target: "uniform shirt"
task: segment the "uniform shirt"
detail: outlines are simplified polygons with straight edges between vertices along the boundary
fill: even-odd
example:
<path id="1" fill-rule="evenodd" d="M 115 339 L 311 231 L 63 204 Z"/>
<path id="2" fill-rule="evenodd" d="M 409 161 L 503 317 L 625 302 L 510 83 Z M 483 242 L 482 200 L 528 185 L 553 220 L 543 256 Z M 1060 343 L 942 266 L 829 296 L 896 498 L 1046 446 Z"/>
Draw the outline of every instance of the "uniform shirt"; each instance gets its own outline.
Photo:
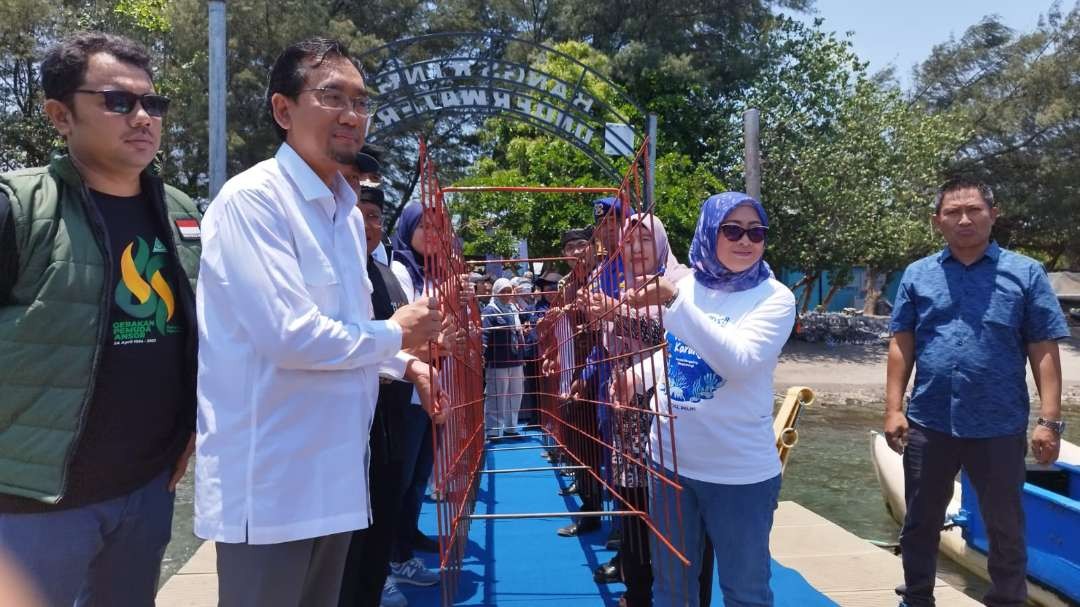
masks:
<path id="1" fill-rule="evenodd" d="M 520 326 L 517 322 L 513 306 L 504 299 L 492 298 L 491 302 L 486 305 L 482 311 L 483 340 L 485 355 L 485 365 L 489 368 L 500 368 L 519 367 L 523 365 L 524 345 L 524 339 Z"/>
<path id="2" fill-rule="evenodd" d="M 668 330 L 667 377 L 643 377 L 642 391 L 659 381 L 653 409 L 667 415 L 669 402 L 676 420 L 657 415 L 651 435 L 653 458 L 670 470 L 677 460 L 679 475 L 717 484 L 740 485 L 762 482 L 781 474 L 773 429 L 773 377 L 778 358 L 795 322 L 795 299 L 785 286 L 772 278 L 744 291 L 728 292 L 706 288 L 690 274 L 678 282 L 678 296 L 662 317 Z M 652 361 L 638 367 L 650 375 L 651 369 L 663 370 L 663 352 L 658 352 Z M 671 426 L 673 422 L 677 454 L 672 452 Z"/>
<path id="3" fill-rule="evenodd" d="M 890 329 L 894 332 L 914 332 L 915 342 L 915 383 L 906 413 L 912 421 L 933 430 L 961 438 L 983 438 L 1026 433 L 1030 405 L 1025 377 L 1026 347 L 1029 343 L 1066 338 L 1070 332 L 1042 265 L 1031 258 L 1003 249 L 991 241 L 982 258 L 967 267 L 953 257 L 948 248 L 907 266 L 896 295 Z"/>
<path id="4" fill-rule="evenodd" d="M 362 216 L 355 210 L 356 196 L 340 174 L 335 176 L 332 191 L 286 143 L 274 157 L 227 181 L 203 220 L 203 252 L 197 298 L 200 348 L 199 353 L 195 533 L 202 538 L 231 543 L 272 544 L 366 528 L 370 521 L 367 487 L 368 438 L 378 390 L 379 371 L 401 379 L 408 357 L 400 352 L 402 330 L 393 320 L 373 321 Z"/>

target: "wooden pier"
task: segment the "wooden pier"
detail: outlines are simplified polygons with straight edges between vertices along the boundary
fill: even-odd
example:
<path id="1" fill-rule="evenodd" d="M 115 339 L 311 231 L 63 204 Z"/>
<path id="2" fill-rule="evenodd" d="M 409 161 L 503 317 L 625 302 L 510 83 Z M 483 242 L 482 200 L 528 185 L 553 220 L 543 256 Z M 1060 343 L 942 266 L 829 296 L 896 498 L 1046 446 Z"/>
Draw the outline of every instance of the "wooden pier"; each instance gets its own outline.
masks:
<path id="1" fill-rule="evenodd" d="M 843 607 L 895 607 L 899 601 L 893 589 L 903 579 L 900 559 L 845 530 L 837 525 L 794 502 L 781 502 L 776 515 L 770 543 L 773 558 L 781 564 L 798 571 L 812 586 Z M 168 580 L 157 596 L 157 607 L 215 607 L 217 603 L 217 587 L 216 564 L 213 543 L 206 541 L 178 573 Z M 939 580 L 935 594 L 939 607 L 955 607 L 976 606 L 980 604 Z"/>

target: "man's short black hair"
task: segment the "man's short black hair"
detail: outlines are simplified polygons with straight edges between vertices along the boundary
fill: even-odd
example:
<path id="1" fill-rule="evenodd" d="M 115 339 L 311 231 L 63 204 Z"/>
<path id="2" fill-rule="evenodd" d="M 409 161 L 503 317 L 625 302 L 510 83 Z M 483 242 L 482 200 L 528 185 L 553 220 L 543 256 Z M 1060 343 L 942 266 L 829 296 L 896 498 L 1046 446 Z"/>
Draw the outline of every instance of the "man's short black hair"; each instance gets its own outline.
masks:
<path id="1" fill-rule="evenodd" d="M 153 77 L 150 56 L 141 44 L 125 37 L 101 32 L 80 32 L 63 39 L 48 50 L 43 59 L 40 69 L 41 84 L 46 98 L 69 103 L 76 90 L 84 85 L 88 62 L 93 55 L 100 53 L 107 53 L 128 64 L 143 70 L 152 81 Z"/>
<path id="2" fill-rule="evenodd" d="M 305 86 L 308 70 L 319 67 L 325 60 L 337 58 L 352 62 L 344 43 L 327 38 L 315 37 L 291 44 L 279 54 L 271 68 L 265 97 L 268 116 L 281 141 L 285 141 L 288 132 L 274 120 L 271 98 L 278 93 L 295 100 Z"/>
<path id="3" fill-rule="evenodd" d="M 996 204 L 993 192 L 989 185 L 982 181 L 974 177 L 966 175 L 958 175 L 948 179 L 940 186 L 936 195 L 934 209 L 935 213 L 939 212 L 944 198 L 948 194 L 963 190 L 974 189 L 978 191 L 983 201 L 991 208 Z"/>

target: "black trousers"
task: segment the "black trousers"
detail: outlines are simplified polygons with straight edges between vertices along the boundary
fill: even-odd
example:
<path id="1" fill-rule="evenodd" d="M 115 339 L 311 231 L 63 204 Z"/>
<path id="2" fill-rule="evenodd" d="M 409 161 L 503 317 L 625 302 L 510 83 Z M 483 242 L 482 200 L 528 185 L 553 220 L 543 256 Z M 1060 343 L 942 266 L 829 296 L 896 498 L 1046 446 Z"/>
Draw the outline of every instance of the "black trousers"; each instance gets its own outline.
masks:
<path id="1" fill-rule="evenodd" d="M 652 586 L 653 580 L 649 542 L 649 529 L 639 517 L 620 517 L 621 525 L 621 541 L 617 556 L 620 566 L 623 581 L 627 588 L 624 597 L 627 607 L 652 607 Z M 649 506 L 647 487 L 618 487 L 619 493 L 633 508 L 648 512 Z"/>
<path id="2" fill-rule="evenodd" d="M 585 400 L 573 401 L 568 404 L 569 412 L 567 422 L 573 426 L 569 431 L 567 445 L 572 454 L 579 458 L 584 466 L 588 467 L 598 476 L 602 474 L 602 464 L 605 452 L 601 445 L 594 440 L 599 434 L 598 413 L 595 401 L 598 393 L 595 381 L 589 381 L 586 387 Z M 582 504 L 581 511 L 586 512 L 599 511 L 603 510 L 601 485 L 588 469 L 575 470 L 575 479 Z"/>
<path id="3" fill-rule="evenodd" d="M 394 439 L 391 451 L 393 459 L 399 460 L 398 479 L 394 487 L 399 496 L 396 507 L 396 527 L 390 559 L 395 562 L 406 562 L 414 557 L 414 544 L 420 532 L 418 524 L 426 491 L 434 467 L 434 451 L 431 421 L 426 412 L 418 405 L 409 404 L 404 407 L 399 434 Z"/>
<path id="4" fill-rule="evenodd" d="M 539 422 L 540 416 L 537 410 L 540 400 L 537 394 L 539 387 L 539 383 L 537 379 L 540 369 L 533 353 L 533 358 L 527 360 L 524 365 L 523 372 L 524 376 L 523 389 L 524 393 L 521 400 L 520 409 L 519 422 L 526 424 L 535 424 Z"/>
<path id="5" fill-rule="evenodd" d="M 910 422 L 909 441 L 904 454 L 905 483 L 907 514 L 900 537 L 905 583 L 898 591 L 910 607 L 932 606 L 940 533 L 958 472 L 963 468 L 975 489 L 982 517 L 985 522 L 989 541 L 988 568 L 993 587 L 984 598 L 984 603 L 991 607 L 1018 606 L 1025 604 L 1027 595 L 1025 578 L 1027 560 L 1021 499 L 1026 470 L 1024 459 L 1027 443 L 1025 434 L 981 439 L 956 438 Z"/>
<path id="6" fill-rule="evenodd" d="M 402 474 L 400 462 L 394 459 L 373 457 L 370 467 L 370 495 L 373 521 L 369 528 L 353 533 L 345 563 L 338 607 L 379 607 L 382 589 L 388 574 L 391 549 L 397 528 L 401 493 L 399 486 Z M 383 438 L 376 438 L 377 433 L 373 431 L 371 453 L 381 453 L 374 443 Z"/>

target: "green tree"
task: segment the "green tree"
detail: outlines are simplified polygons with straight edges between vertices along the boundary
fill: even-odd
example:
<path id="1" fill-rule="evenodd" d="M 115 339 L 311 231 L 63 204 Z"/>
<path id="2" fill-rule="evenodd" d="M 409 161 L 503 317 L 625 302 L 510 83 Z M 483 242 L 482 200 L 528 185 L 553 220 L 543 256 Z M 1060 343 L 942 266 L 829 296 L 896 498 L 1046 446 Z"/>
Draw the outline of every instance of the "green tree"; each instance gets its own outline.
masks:
<path id="1" fill-rule="evenodd" d="M 51 4 L 29 0 L 1 0 L 0 5 L 0 143 L 0 171 L 47 163 L 54 148 L 60 144 L 42 109 L 43 97 L 37 72 L 39 58 L 49 40 L 55 39 L 61 28 L 63 10 Z"/>
<path id="2" fill-rule="evenodd" d="M 949 172 L 973 174 L 992 184 L 1003 211 L 995 229 L 995 237 L 1005 246 L 1019 248 L 1045 259 L 1050 267 L 1077 267 L 1080 262 L 1080 223 L 1074 220 L 1080 213 L 1080 159 L 1075 152 L 1080 146 L 1080 59 L 1080 3 L 1065 12 L 1057 4 L 1042 18 L 1036 30 L 1022 34 L 1005 26 L 997 17 L 988 17 L 968 29 L 961 38 L 937 45 L 928 59 L 916 69 L 915 100 L 926 104 L 933 112 L 949 112 L 960 116 L 969 133 L 957 146 Z"/>
<path id="3" fill-rule="evenodd" d="M 775 54 L 786 58 L 761 74 L 744 102 L 762 110 L 763 201 L 773 219 L 768 256 L 774 267 L 797 269 L 805 276 L 795 287 L 807 287 L 800 293 L 804 311 L 810 301 L 810 286 L 824 271 L 832 272 L 834 285 L 842 285 L 855 265 L 868 265 L 871 283 L 877 273 L 892 271 L 926 251 L 932 238 L 927 221 L 927 210 L 938 175 L 960 135 L 948 113 L 931 118 L 921 107 L 907 103 L 896 90 L 889 90 L 870 77 L 846 40 L 794 22 L 786 22 L 770 44 L 776 45 Z"/>
<path id="4" fill-rule="evenodd" d="M 453 208 L 459 218 L 467 254 L 480 256 L 490 253 L 506 256 L 514 252 L 516 239 L 527 238 L 532 256 L 558 256 L 561 236 L 566 229 L 588 225 L 593 222 L 590 201 L 600 195 L 564 194 L 483 193 L 457 196 Z M 529 125 L 502 118 L 493 118 L 484 124 L 481 136 L 485 156 L 472 166 L 463 185 L 523 186 L 528 185 L 575 186 L 618 185 L 571 144 L 538 131 Z M 684 154 L 672 151 L 659 156 L 656 168 L 656 212 L 666 222 L 674 249 L 684 256 L 695 226 L 700 202 L 707 196 L 723 189 L 720 179 Z M 601 102 L 640 122 L 642 118 L 634 108 L 621 103 L 617 89 L 589 74 L 582 85 Z M 581 42 L 563 42 L 554 48 L 584 63 L 603 75 L 612 69 L 609 58 Z M 533 58 L 538 68 L 566 80 L 576 81 L 580 68 L 563 57 L 543 55 Z M 629 159 L 615 159 L 615 164 L 620 172 L 628 171 Z M 602 142 L 595 137 L 592 144 L 597 152 L 602 151 Z M 641 211 L 641 200 L 633 203 Z"/>
<path id="5" fill-rule="evenodd" d="M 467 195 L 452 207 L 460 216 L 467 254 L 482 255 L 489 252 L 508 255 L 514 251 L 514 243 L 519 237 L 529 240 L 531 256 L 557 254 L 561 233 L 569 228 L 589 225 L 592 221 L 590 200 L 599 196 L 569 195 L 484 193 Z M 526 185 L 577 186 L 617 185 L 583 154 L 566 141 L 552 137 L 529 125 L 507 118 L 495 117 L 484 122 L 478 135 L 483 157 L 470 168 L 463 185 L 522 186 Z M 605 56 L 583 43 L 566 41 L 553 47 L 602 74 L 611 68 Z M 561 56 L 544 54 L 530 58 L 537 69 L 574 82 L 580 74 L 580 67 Z M 602 104 L 619 106 L 617 91 L 591 74 L 583 79 L 582 86 Z M 602 142 L 596 137 L 591 143 L 595 151 L 602 152 Z M 628 161 L 616 161 L 620 171 L 625 170 Z M 633 108 L 620 107 L 629 113 Z"/>
<path id="6" fill-rule="evenodd" d="M 354 53 L 378 41 L 361 32 L 347 16 L 334 16 L 329 3 L 298 0 L 230 0 L 227 5 L 227 99 L 228 123 L 227 136 L 228 174 L 233 175 L 273 155 L 280 142 L 266 113 L 265 92 L 269 70 L 275 58 L 290 43 L 315 35 L 329 36 L 341 40 Z M 208 67 L 207 35 L 208 19 L 205 2 L 198 0 L 170 0 L 167 11 L 173 29 L 165 44 L 167 66 L 163 75 L 170 92 L 177 100 L 170 112 L 170 130 L 167 142 L 168 175 L 190 193 L 206 197 L 208 185 L 207 111 Z"/>
<path id="7" fill-rule="evenodd" d="M 156 43 L 169 28 L 168 20 L 163 16 L 164 0 L 85 0 L 67 3 L 34 2 L 27 0 L 0 0 L 0 121 L 0 170 L 46 164 L 55 152 L 63 149 L 63 143 L 49 123 L 42 109 L 44 100 L 38 72 L 41 57 L 49 46 L 64 36 L 79 30 L 98 30 L 118 33 L 140 40 L 156 51 L 160 50 Z M 154 52 L 151 57 L 158 60 L 161 53 Z M 160 67 L 160 61 L 155 61 L 155 68 Z"/>

